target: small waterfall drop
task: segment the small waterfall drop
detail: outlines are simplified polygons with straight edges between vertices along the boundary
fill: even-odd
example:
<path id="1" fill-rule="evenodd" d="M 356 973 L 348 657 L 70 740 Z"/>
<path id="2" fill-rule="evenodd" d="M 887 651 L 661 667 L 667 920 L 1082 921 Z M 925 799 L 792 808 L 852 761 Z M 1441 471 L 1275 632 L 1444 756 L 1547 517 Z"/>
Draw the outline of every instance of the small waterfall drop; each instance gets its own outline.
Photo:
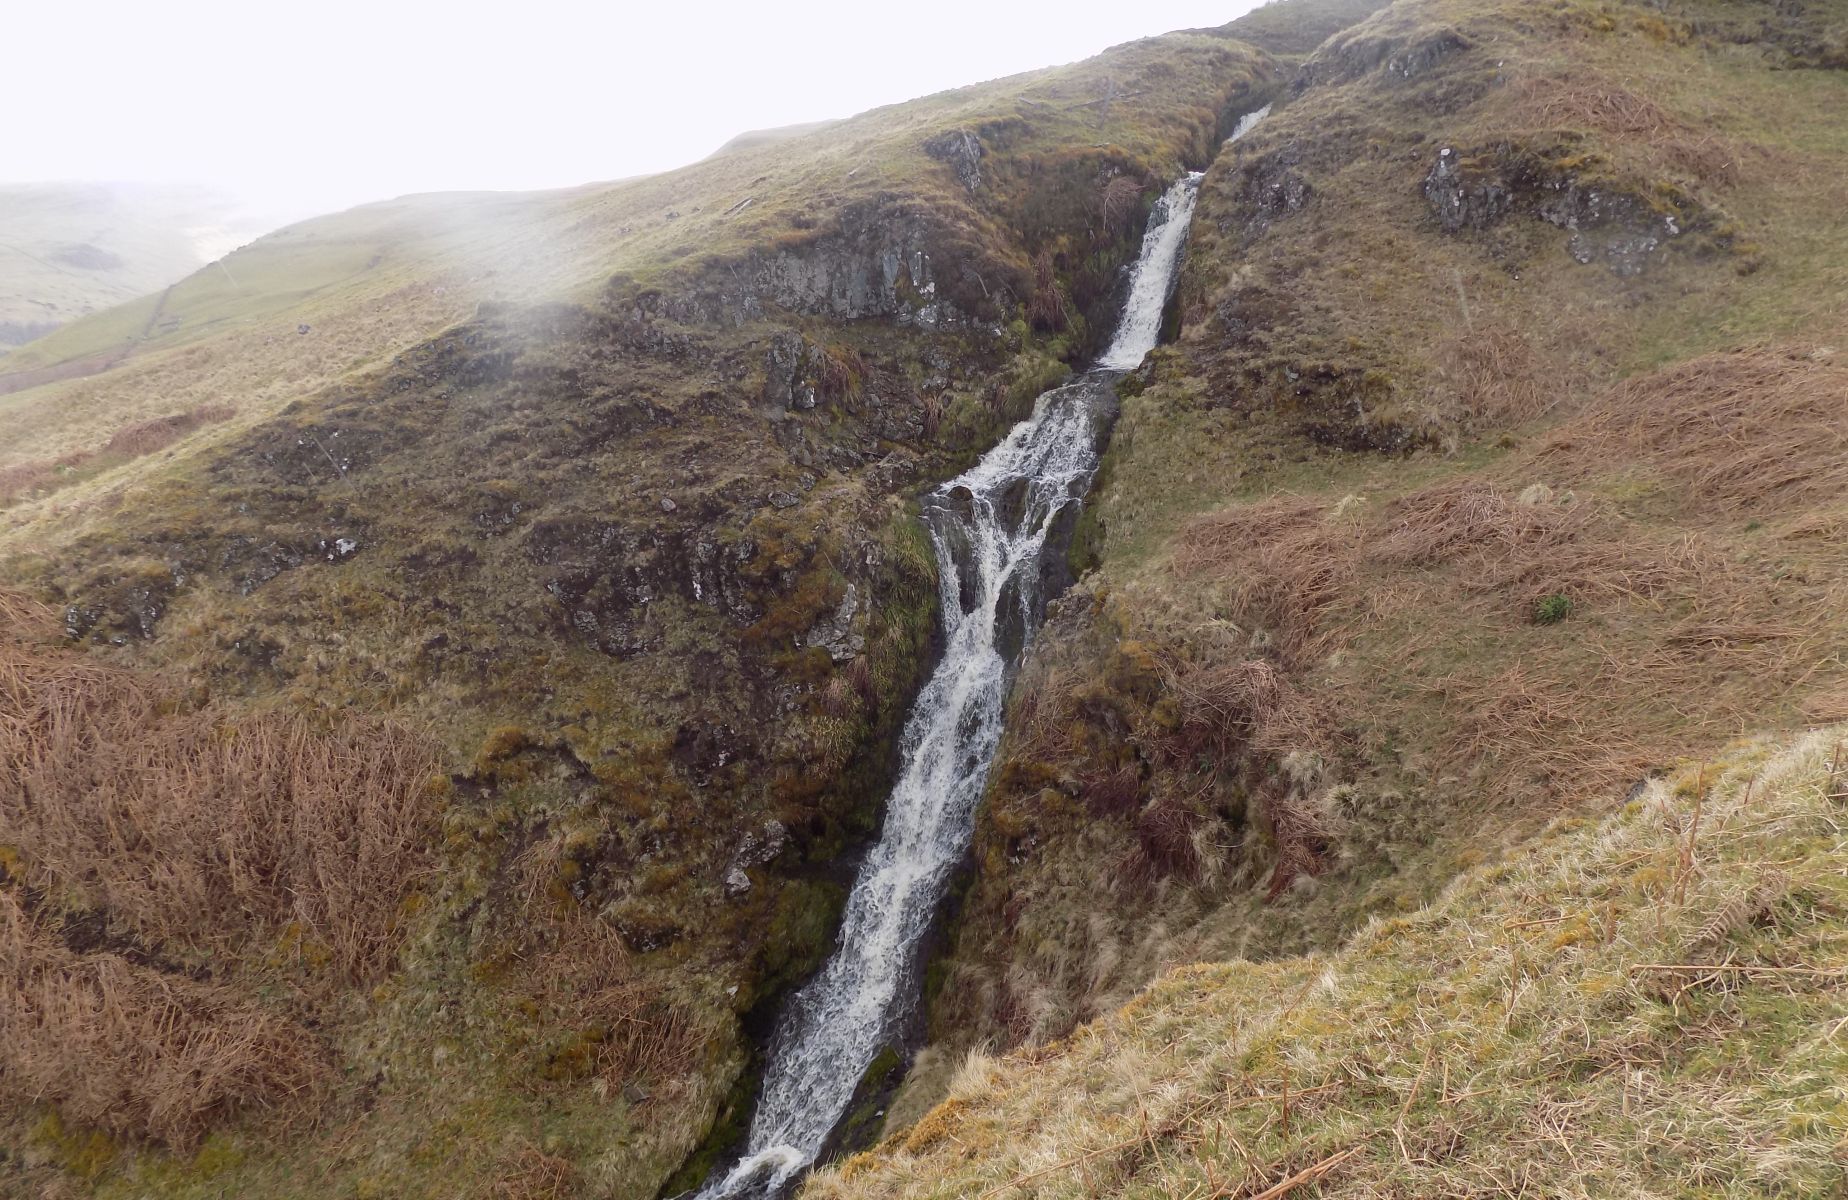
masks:
<path id="1" fill-rule="evenodd" d="M 1224 144 L 1228 145 L 1238 142 L 1252 130 L 1256 125 L 1270 114 L 1272 105 L 1268 103 L 1261 107 L 1243 115 L 1239 118 L 1229 136 L 1225 139 Z"/>
<path id="2" fill-rule="evenodd" d="M 925 497 L 925 517 L 939 566 L 945 645 L 942 660 L 914 703 L 903 732 L 901 773 L 889 799 L 882 834 L 858 870 L 834 955 L 788 1003 L 769 1047 L 769 1061 L 743 1160 L 699 1192 L 699 1200 L 777 1195 L 816 1160 L 876 1054 L 897 1034 L 916 992 L 921 943 L 972 836 L 975 814 L 1002 731 L 1003 708 L 1010 671 L 1043 612 L 1042 555 L 1049 531 L 1089 490 L 1117 377 L 1136 366 L 1155 345 L 1202 176 L 1193 173 L 1170 186 L 1151 212 L 1119 327 L 1095 370 L 1038 398 L 1033 412 L 975 466 Z"/>

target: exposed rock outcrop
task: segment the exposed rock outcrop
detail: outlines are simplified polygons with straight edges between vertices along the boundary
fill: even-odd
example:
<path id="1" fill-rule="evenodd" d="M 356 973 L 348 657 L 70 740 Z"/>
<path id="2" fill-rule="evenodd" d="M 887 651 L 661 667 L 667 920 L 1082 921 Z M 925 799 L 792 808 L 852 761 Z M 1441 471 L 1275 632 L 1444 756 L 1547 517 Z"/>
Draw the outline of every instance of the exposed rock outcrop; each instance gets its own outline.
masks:
<path id="1" fill-rule="evenodd" d="M 986 152 L 980 138 L 971 131 L 964 129 L 945 133 L 924 141 L 923 148 L 928 155 L 950 165 L 965 188 L 973 194 L 981 185 L 982 177 L 980 163 Z"/>
<path id="2" fill-rule="evenodd" d="M 1652 188 L 1602 172 L 1602 162 L 1593 156 L 1571 153 L 1560 147 L 1537 148 L 1511 143 L 1502 143 L 1472 154 L 1451 146 L 1441 147 L 1421 186 L 1439 225 L 1450 234 L 1485 230 L 1518 213 L 1526 213 L 1568 232 L 1567 251 L 1581 264 L 1601 263 L 1620 276 L 1636 275 L 1673 241 L 1682 237 L 1705 218 L 1701 206 L 1680 189 L 1662 183 Z"/>

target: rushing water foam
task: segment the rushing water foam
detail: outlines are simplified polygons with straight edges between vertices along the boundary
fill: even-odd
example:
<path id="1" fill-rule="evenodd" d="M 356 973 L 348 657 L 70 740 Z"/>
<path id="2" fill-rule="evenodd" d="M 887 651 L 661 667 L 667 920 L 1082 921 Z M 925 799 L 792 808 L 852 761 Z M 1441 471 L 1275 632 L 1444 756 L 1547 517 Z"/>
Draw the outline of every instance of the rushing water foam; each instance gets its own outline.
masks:
<path id="1" fill-rule="evenodd" d="M 1063 513 L 1084 498 L 1097 466 L 1099 433 L 1115 377 L 1137 366 L 1156 342 L 1201 176 L 1194 174 L 1168 188 L 1151 214 L 1119 327 L 1096 371 L 1039 397 L 1034 412 L 974 467 L 926 497 L 925 514 L 939 566 L 945 647 L 941 662 L 920 694 L 903 729 L 901 774 L 889 800 L 881 836 L 858 871 L 834 955 L 791 999 L 776 1032 L 744 1159 L 700 1193 L 700 1200 L 775 1194 L 814 1162 L 880 1048 L 894 1040 L 914 994 L 920 944 L 972 835 L 975 812 L 1001 732 L 1009 670 L 1043 610 L 1041 556 L 1048 534 Z"/>

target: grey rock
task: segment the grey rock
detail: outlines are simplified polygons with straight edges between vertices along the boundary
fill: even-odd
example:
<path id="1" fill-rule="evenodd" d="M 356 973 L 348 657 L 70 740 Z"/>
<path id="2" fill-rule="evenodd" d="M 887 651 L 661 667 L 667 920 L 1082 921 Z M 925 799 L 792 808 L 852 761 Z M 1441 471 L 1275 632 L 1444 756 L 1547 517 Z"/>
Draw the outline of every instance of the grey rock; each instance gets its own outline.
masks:
<path id="1" fill-rule="evenodd" d="M 980 187 L 982 180 L 980 162 L 987 151 L 978 137 L 968 129 L 947 132 L 926 140 L 922 147 L 928 155 L 951 166 L 960 182 L 972 193 Z"/>
<path id="2" fill-rule="evenodd" d="M 798 247 L 772 252 L 754 252 L 699 291 L 652 300 L 645 309 L 681 323 L 714 323 L 738 326 L 765 318 L 771 309 L 841 320 L 881 317 L 925 328 L 965 327 L 971 319 L 937 295 L 937 282 L 922 220 L 913 214 L 868 203 L 842 212 L 839 232 Z"/>
<path id="3" fill-rule="evenodd" d="M 766 821 L 760 832 L 747 832 L 732 860 L 733 869 L 747 869 L 767 864 L 782 854 L 789 844 L 788 829 L 779 820 L 771 819 Z"/>
<path id="4" fill-rule="evenodd" d="M 765 354 L 766 379 L 762 399 L 767 406 L 792 411 L 812 411 L 817 405 L 818 397 L 811 378 L 815 351 L 801 335 L 784 332 L 773 337 Z"/>
<path id="5" fill-rule="evenodd" d="M 1446 232 L 1455 233 L 1467 228 L 1483 228 L 1503 218 L 1513 209 L 1514 192 L 1498 179 L 1467 177 L 1461 167 L 1461 157 L 1455 147 L 1440 148 L 1436 162 L 1423 181 L 1423 193 L 1433 209 L 1440 224 Z"/>
<path id="6" fill-rule="evenodd" d="M 864 632 L 857 620 L 860 610 L 859 590 L 856 584 L 849 582 L 840 604 L 833 614 L 816 623 L 805 636 L 803 645 L 825 649 L 835 663 L 851 661 L 864 650 L 865 640 Z"/>
<path id="7" fill-rule="evenodd" d="M 1455 147 L 1443 146 L 1423 182 L 1422 189 L 1440 225 L 1448 233 L 1485 230 L 1516 213 L 1525 213 L 1569 232 L 1566 249 L 1574 260 L 1585 265 L 1602 263 L 1619 276 L 1632 276 L 1643 270 L 1657 253 L 1684 231 L 1675 211 L 1665 211 L 1629 191 L 1586 181 L 1539 153 L 1505 144 L 1477 156 L 1466 165 L 1462 152 Z"/>

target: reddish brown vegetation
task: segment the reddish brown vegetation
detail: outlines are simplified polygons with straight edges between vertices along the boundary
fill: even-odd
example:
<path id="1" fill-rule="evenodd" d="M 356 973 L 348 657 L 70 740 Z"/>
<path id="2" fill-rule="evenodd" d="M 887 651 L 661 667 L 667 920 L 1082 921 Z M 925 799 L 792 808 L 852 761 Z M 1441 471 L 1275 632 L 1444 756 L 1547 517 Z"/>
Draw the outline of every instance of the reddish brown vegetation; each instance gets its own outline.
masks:
<path id="1" fill-rule="evenodd" d="M 563 838 L 555 836 L 536 842 L 515 864 L 522 902 L 507 940 L 518 948 L 512 956 L 523 964 L 517 976 L 519 988 L 535 998 L 557 1026 L 575 1031 L 572 1042 L 554 1054 L 544 1073 L 555 1081 L 595 1076 L 609 1090 L 634 1080 L 672 1081 L 693 1075 L 695 1059 L 711 1039 L 711 1031 L 662 996 L 657 983 L 638 977 L 619 932 L 604 920 L 585 911 L 560 884 L 566 861 Z"/>
<path id="2" fill-rule="evenodd" d="M 36 461 L 16 464 L 0 470 L 0 504 L 9 503 L 25 495 L 54 488 L 63 481 L 63 472 L 83 467 L 106 466 L 149 454 L 172 444 L 198 428 L 230 418 L 238 411 L 229 405 L 201 405 L 182 413 L 138 423 L 119 430 L 99 450 L 74 452 L 52 461 Z"/>
<path id="3" fill-rule="evenodd" d="M 834 402 L 848 401 L 857 398 L 871 369 L 864 357 L 851 347 L 836 345 L 823 348 L 819 354 L 816 385 L 819 394 L 823 399 Z"/>
<path id="4" fill-rule="evenodd" d="M 1527 337 L 1504 327 L 1480 325 L 1441 345 L 1436 357 L 1441 377 L 1458 416 L 1469 422 L 1520 423 L 1546 414 L 1570 389 L 1572 381 L 1558 378 L 1556 366 L 1551 377 Z"/>
<path id="5" fill-rule="evenodd" d="M 1664 473 L 1699 502 L 1739 510 L 1824 508 L 1848 494 L 1848 367 L 1821 349 L 1798 347 L 1710 355 L 1623 383 L 1590 411 L 1550 436 L 1542 458 L 1580 471 L 1618 459 L 1643 462 Z"/>
<path id="6" fill-rule="evenodd" d="M 1286 664 L 1303 664 L 1322 656 L 1330 646 L 1337 609 L 1352 604 L 1352 555 L 1357 538 L 1353 528 L 1327 519 L 1323 504 L 1288 496 L 1249 506 L 1230 509 L 1196 521 L 1181 537 L 1175 563 L 1184 576 L 1215 575 L 1225 579 L 1233 605 L 1251 621 L 1269 631 L 1278 657 Z"/>
<path id="7" fill-rule="evenodd" d="M 8 503 L 21 496 L 46 489 L 58 478 L 58 469 L 55 464 L 39 461 L 33 461 L 0 468 L 0 503 Z"/>
<path id="8" fill-rule="evenodd" d="M 122 1136 L 146 1136 L 182 1148 L 191 1147 L 219 1115 L 270 1110 L 311 1093 L 326 1078 L 326 1049 L 305 1028 L 240 997 L 236 990 L 141 966 L 112 953 L 74 954 L 38 927 L 5 889 L 0 892 L 0 1105 L 24 1102 L 53 1103 L 68 1121 Z"/>
<path id="9" fill-rule="evenodd" d="M 500 1176 L 493 1185 L 493 1194 L 496 1200 L 563 1200 L 581 1194 L 581 1181 L 574 1165 L 563 1157 L 546 1153 L 536 1146 L 526 1143 L 504 1157 L 500 1170 Z"/>
<path id="10" fill-rule="evenodd" d="M 352 717 L 325 731 L 298 715 L 266 714 L 236 719 L 216 712 L 178 714 L 158 689 L 136 676 L 58 655 L 16 654 L 0 661 L 0 824 L 27 864 L 27 881 L 71 905 L 104 911 L 140 939 L 200 953 L 231 949 L 248 941 L 288 936 L 308 958 L 326 957 L 348 983 L 372 977 L 385 967 L 395 946 L 402 903 L 424 869 L 429 807 L 424 788 L 437 762 L 428 742 L 390 721 Z"/>
<path id="11" fill-rule="evenodd" d="M 205 425 L 229 419 L 237 410 L 229 405 L 203 405 L 179 414 L 138 423 L 121 429 L 105 443 L 101 453 L 129 458 L 147 454 L 166 447 L 187 434 Z"/>
<path id="12" fill-rule="evenodd" d="M 1608 78 L 1589 72 L 1577 72 L 1570 76 L 1525 76 L 1510 89 L 1509 100 L 1530 128 L 1553 130 L 1589 130 L 1602 133 L 1670 167 L 1705 182 L 1732 184 L 1738 176 L 1738 150 L 1718 135 L 1677 118 L 1653 101 Z"/>
<path id="13" fill-rule="evenodd" d="M 1055 332 L 1064 329 L 1070 322 L 1070 305 L 1057 277 L 1055 261 L 1051 251 L 1041 251 L 1033 260 L 1033 289 L 1027 305 L 1027 317 L 1035 327 Z"/>
<path id="14" fill-rule="evenodd" d="M 1216 672 L 1226 695 L 1205 704 L 1183 677 L 1169 682 L 1183 702 L 1184 730 L 1221 721 L 1245 740 L 1263 731 L 1261 713 L 1301 711 L 1305 694 L 1323 711 L 1252 747 L 1314 746 L 1336 712 L 1349 724 L 1367 715 L 1352 706 L 1368 690 L 1326 681 L 1327 657 L 1344 646 L 1365 645 L 1369 671 L 1396 681 L 1421 681 L 1414 694 L 1439 703 L 1437 760 L 1459 771 L 1493 760 L 1506 769 L 1504 798 L 1518 795 L 1517 780 L 1540 780 L 1554 799 L 1608 791 L 1691 737 L 1721 736 L 1762 718 L 1764 706 L 1799 684 L 1832 686 L 1817 670 L 1834 635 L 1828 566 L 1784 572 L 1775 584 L 1722 540 L 1740 527 L 1735 512 L 1800 516 L 1785 543 L 1829 556 L 1845 544 L 1835 510 L 1848 490 L 1848 372 L 1817 351 L 1798 349 L 1716 355 L 1626 382 L 1545 440 L 1537 450 L 1488 475 L 1430 486 L 1353 517 L 1292 497 L 1241 507 L 1197 520 L 1180 538 L 1176 562 L 1184 577 L 1215 580 L 1237 625 L 1267 632 L 1282 686 L 1238 660 L 1196 670 Z M 1671 483 L 1678 508 L 1670 536 L 1606 502 L 1496 481 L 1521 470 L 1592 484 L 1642 467 Z M 1534 603 L 1554 594 L 1612 618 L 1535 644 L 1516 663 L 1492 649 L 1510 623 L 1531 621 Z M 1704 696 L 1698 718 L 1674 699 L 1698 689 Z M 1480 660 L 1432 669 L 1466 654 L 1483 637 Z"/>
<path id="15" fill-rule="evenodd" d="M 1146 188 L 1142 181 L 1127 175 L 1112 176 L 1099 192 L 1098 209 L 1103 229 L 1108 236 L 1116 237 L 1127 231 L 1139 208 L 1139 200 Z"/>
<path id="16" fill-rule="evenodd" d="M 0 882 L 0 1103 L 51 1102 L 75 1122 L 187 1146 L 222 1115 L 272 1107 L 308 1091 L 325 1070 L 326 1049 L 294 1020 L 256 1001 L 239 978 L 293 961 L 301 1001 L 380 976 L 397 952 L 406 900 L 425 868 L 431 812 L 425 788 L 438 761 L 430 742 L 393 722 L 352 717 L 326 728 L 298 715 L 186 711 L 160 684 L 52 645 L 55 615 L 29 598 L 0 590 L 0 829 L 6 852 Z"/>

